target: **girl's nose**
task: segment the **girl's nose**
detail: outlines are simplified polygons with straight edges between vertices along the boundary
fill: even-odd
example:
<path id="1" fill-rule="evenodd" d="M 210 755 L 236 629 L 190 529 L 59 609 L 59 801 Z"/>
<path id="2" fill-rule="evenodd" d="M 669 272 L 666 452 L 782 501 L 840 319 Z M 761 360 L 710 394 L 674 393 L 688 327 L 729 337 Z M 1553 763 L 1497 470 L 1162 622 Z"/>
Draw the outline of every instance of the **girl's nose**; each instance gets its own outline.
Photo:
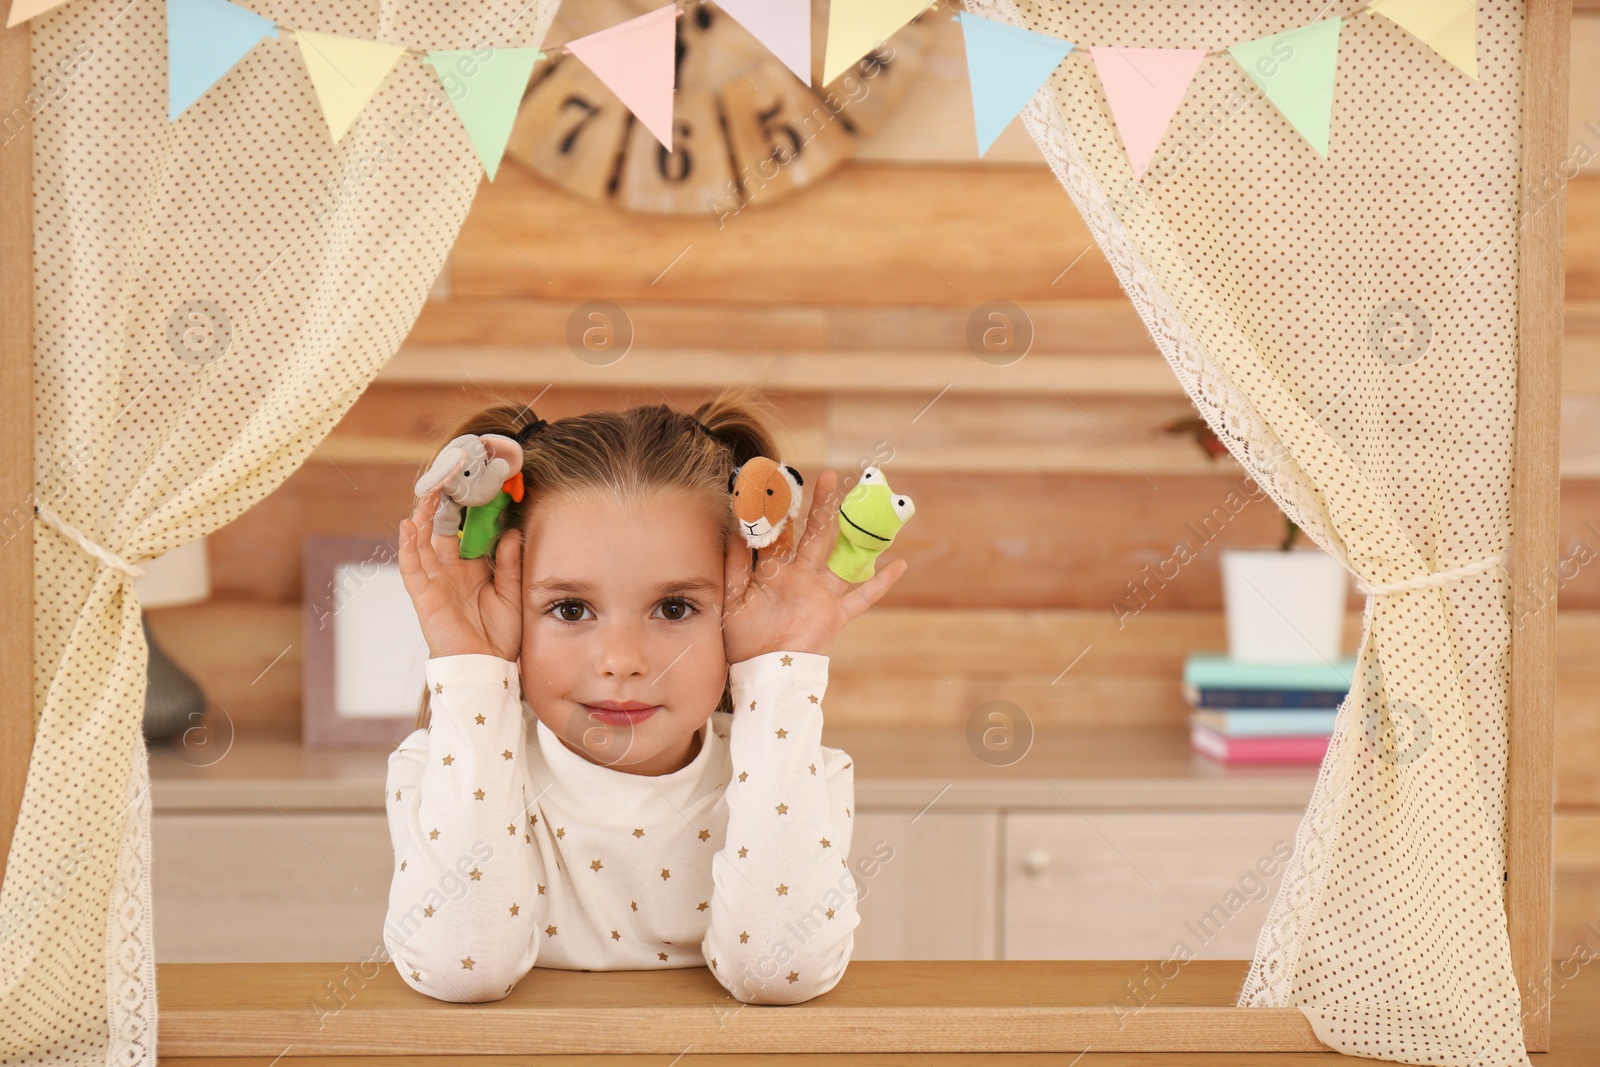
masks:
<path id="1" fill-rule="evenodd" d="M 621 677 L 626 677 L 644 674 L 649 666 L 645 646 L 645 631 L 642 623 L 611 620 L 600 628 L 598 657 L 600 669 L 606 674 Z"/>

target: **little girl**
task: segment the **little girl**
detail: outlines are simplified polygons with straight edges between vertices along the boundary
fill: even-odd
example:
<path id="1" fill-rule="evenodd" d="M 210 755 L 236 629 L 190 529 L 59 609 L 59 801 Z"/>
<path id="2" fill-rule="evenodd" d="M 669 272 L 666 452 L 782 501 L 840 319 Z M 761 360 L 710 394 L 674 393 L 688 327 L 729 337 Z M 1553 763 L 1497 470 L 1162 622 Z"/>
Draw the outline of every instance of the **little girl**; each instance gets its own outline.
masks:
<path id="1" fill-rule="evenodd" d="M 729 496 L 732 471 L 756 454 L 777 457 L 773 441 L 749 405 L 746 389 L 728 390 L 690 415 L 659 404 L 543 422 L 513 406 L 492 406 L 449 435 L 499 433 L 523 442 L 524 499 L 507 507 L 492 559 L 460 560 L 458 537 L 431 534 L 439 490 L 424 496 L 399 531 L 400 568 L 430 650 L 418 726 L 389 757 L 386 801 L 395 861 L 383 942 L 405 982 L 430 997 L 455 1002 L 501 1000 L 532 967 L 587 970 L 706 967 L 735 999 L 754 1004 L 797 1004 L 834 988 L 847 968 L 859 915 L 849 856 L 854 798 L 849 754 L 820 744 L 829 649 L 840 629 L 879 599 L 908 566 L 897 560 L 860 585 L 846 583 L 825 566 L 836 536 L 836 474 L 822 472 L 793 560 L 751 562 L 751 550 L 738 534 Z"/>

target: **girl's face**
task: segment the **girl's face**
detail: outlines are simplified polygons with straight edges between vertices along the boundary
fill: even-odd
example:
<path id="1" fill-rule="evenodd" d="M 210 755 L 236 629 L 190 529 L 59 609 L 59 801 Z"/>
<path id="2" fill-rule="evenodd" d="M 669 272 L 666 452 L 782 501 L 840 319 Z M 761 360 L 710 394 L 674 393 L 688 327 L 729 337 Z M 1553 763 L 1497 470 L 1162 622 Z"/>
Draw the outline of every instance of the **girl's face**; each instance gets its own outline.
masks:
<path id="1" fill-rule="evenodd" d="M 720 621 L 724 589 L 724 535 L 703 505 L 681 494 L 659 494 L 635 510 L 601 492 L 570 498 L 552 498 L 538 503 L 526 527 L 523 560 L 523 636 L 519 667 L 526 699 L 540 720 L 574 752 L 595 763 L 628 773 L 657 776 L 683 768 L 699 751 L 698 731 L 717 709 L 729 674 Z M 609 721 L 592 706 L 612 703 L 649 705 L 655 709 L 634 723 Z"/>

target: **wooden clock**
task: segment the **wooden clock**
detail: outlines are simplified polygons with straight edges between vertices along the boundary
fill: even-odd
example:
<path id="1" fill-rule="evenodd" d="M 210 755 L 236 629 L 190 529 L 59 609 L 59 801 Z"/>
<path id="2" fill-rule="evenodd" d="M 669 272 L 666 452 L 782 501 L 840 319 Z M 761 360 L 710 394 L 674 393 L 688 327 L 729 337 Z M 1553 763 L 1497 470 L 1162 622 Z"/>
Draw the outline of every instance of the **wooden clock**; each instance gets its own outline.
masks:
<path id="1" fill-rule="evenodd" d="M 506 150 L 506 159 L 574 194 L 634 212 L 720 215 L 774 202 L 812 184 L 852 156 L 861 137 L 879 127 L 906 91 L 926 52 L 929 14 L 924 13 L 823 89 L 810 88 L 729 15 L 703 2 L 677 18 L 677 71 L 672 152 L 666 149 L 576 56 L 553 54 L 525 95 Z M 661 0 L 584 0 L 562 4 L 547 39 L 562 42 L 617 24 L 659 6 Z M 813 7 L 813 82 L 819 81 L 827 8 L 825 3 Z"/>

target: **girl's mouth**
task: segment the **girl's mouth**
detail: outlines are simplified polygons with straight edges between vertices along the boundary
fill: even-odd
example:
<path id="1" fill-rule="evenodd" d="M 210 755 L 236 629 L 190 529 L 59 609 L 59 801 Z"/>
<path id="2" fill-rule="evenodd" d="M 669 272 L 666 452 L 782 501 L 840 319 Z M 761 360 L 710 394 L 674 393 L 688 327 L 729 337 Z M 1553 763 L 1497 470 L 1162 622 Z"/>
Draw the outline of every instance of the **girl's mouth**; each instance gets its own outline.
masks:
<path id="1" fill-rule="evenodd" d="M 616 725 L 632 725 L 643 721 L 657 712 L 660 706 L 654 706 L 645 709 L 629 711 L 621 711 L 601 708 L 585 704 L 585 708 L 594 719 L 602 723 Z"/>

